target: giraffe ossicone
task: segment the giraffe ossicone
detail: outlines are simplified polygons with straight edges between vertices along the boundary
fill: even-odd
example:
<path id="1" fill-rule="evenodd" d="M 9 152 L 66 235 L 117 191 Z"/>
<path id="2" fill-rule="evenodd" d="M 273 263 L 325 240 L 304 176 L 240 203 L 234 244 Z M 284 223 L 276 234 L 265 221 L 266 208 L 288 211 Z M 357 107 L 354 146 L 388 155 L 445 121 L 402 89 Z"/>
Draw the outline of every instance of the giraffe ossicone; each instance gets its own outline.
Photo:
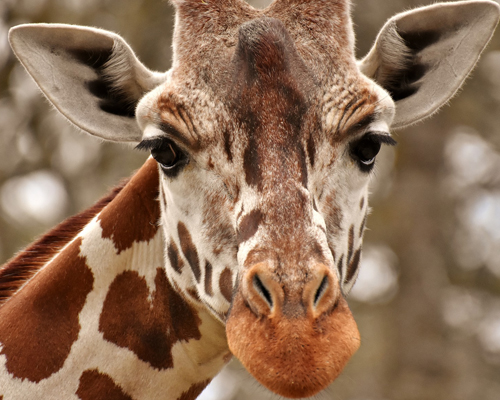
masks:
<path id="1" fill-rule="evenodd" d="M 356 278 L 368 208 L 367 187 L 381 145 L 395 145 L 389 129 L 404 127 L 431 115 L 454 95 L 475 64 L 499 21 L 499 5 L 489 0 L 440 3 L 396 15 L 385 24 L 368 56 L 356 61 L 349 0 L 276 0 L 264 10 L 256 10 L 242 0 L 172 0 L 176 8 L 173 66 L 166 74 L 147 70 L 120 36 L 104 30 L 60 24 L 28 24 L 12 28 L 9 37 L 13 50 L 51 103 L 76 126 L 91 134 L 108 140 L 137 143 L 139 149 L 151 151 L 152 158 L 124 185 L 89 210 L 62 223 L 0 269 L 0 399 L 54 398 L 75 399 L 194 399 L 234 354 L 262 385 L 287 398 L 314 396 L 336 378 L 360 344 L 359 331 L 345 299 Z"/>

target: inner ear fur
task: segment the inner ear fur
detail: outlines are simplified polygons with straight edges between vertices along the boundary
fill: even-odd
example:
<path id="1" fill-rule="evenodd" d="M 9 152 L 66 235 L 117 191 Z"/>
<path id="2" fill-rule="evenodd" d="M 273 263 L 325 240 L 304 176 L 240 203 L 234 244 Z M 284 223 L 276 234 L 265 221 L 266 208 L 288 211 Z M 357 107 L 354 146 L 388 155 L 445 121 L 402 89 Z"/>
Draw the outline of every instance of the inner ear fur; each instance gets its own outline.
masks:
<path id="1" fill-rule="evenodd" d="M 135 119 L 135 107 L 141 97 L 165 80 L 165 74 L 150 71 L 140 62 L 126 42 L 117 34 L 99 29 L 61 24 L 25 24 L 12 28 L 9 34 L 9 41 L 16 55 L 51 103 L 66 117 L 79 128 L 93 135 L 109 140 L 125 142 L 138 142 L 142 135 Z"/>
<path id="2" fill-rule="evenodd" d="M 399 128 L 409 125 L 433 114 L 455 94 L 475 65 L 480 55 L 491 38 L 498 22 L 500 13 L 498 4 L 488 0 L 440 3 L 399 14 L 390 19 L 381 30 L 374 45 L 366 57 L 358 63 L 362 73 L 373 79 L 388 91 L 396 104 L 396 114 L 392 128 Z"/>

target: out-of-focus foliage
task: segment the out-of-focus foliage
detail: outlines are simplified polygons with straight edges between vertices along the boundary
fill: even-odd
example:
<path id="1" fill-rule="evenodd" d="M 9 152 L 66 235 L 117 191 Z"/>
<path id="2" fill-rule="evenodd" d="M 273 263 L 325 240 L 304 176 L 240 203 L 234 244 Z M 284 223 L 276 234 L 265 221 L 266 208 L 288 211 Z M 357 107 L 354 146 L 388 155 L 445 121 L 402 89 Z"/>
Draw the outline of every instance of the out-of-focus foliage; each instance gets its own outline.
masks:
<path id="1" fill-rule="evenodd" d="M 464 400 L 469 399 L 496 400 L 500 398 L 500 30 L 493 39 L 473 75 L 457 98 L 430 120 L 394 134 L 399 143 L 396 149 L 385 149 L 379 158 L 371 202 L 374 209 L 369 221 L 361 273 L 349 301 L 361 331 L 362 345 L 344 372 L 321 399 L 384 400 Z M 139 167 L 147 156 L 124 146 L 102 142 L 79 132 L 52 110 L 9 50 L 6 34 L 9 27 L 24 22 L 58 22 L 97 26 L 121 33 L 149 68 L 164 70 L 169 67 L 173 14 L 171 6 L 159 0 L 2 0 L 0 4 L 0 261 L 4 261 L 38 235 L 65 217 L 90 205 L 110 187 Z M 394 0 L 390 1 L 357 0 L 353 12 L 357 35 L 358 56 L 363 56 L 368 50 L 383 22 L 393 14 L 431 1 Z M 206 400 L 257 399 L 276 398 L 252 380 L 237 363 L 232 363 L 200 397 Z M 260 0 L 253 3 L 264 7 L 270 1 Z"/>

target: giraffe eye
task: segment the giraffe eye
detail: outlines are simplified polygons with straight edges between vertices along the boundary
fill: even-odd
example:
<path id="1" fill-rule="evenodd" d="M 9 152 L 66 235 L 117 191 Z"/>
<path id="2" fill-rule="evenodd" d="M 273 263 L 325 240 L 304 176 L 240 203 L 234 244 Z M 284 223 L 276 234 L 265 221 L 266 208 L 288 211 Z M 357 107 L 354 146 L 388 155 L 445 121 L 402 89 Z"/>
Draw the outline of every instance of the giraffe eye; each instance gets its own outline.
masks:
<path id="1" fill-rule="evenodd" d="M 186 154 L 176 145 L 172 142 L 168 140 L 163 142 L 160 147 L 156 147 L 151 150 L 151 154 L 153 158 L 157 161 L 165 174 L 171 177 L 175 176 L 179 172 L 181 168 L 187 164 L 188 158 Z"/>
<path id="2" fill-rule="evenodd" d="M 375 163 L 375 159 L 380 150 L 382 143 L 385 143 L 391 145 L 395 145 L 396 143 L 388 134 L 368 133 L 361 138 L 350 145 L 350 152 L 351 156 L 357 163 L 360 169 L 364 172 L 370 172 L 373 168 Z"/>

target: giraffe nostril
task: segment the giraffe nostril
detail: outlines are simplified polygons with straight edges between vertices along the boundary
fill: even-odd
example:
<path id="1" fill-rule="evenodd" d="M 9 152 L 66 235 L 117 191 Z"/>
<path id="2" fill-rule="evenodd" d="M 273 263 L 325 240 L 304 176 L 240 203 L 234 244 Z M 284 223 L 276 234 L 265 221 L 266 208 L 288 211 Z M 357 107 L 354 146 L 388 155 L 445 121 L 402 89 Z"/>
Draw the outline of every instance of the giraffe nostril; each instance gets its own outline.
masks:
<path id="1" fill-rule="evenodd" d="M 315 294 L 314 299 L 314 307 L 316 307 L 322 297 L 325 293 L 329 285 L 328 275 L 325 275 L 322 280 Z"/>
<path id="2" fill-rule="evenodd" d="M 259 294 L 268 304 L 271 310 L 273 306 L 273 302 L 271 294 L 257 274 L 255 274 L 253 278 L 253 285 L 255 289 Z"/>

